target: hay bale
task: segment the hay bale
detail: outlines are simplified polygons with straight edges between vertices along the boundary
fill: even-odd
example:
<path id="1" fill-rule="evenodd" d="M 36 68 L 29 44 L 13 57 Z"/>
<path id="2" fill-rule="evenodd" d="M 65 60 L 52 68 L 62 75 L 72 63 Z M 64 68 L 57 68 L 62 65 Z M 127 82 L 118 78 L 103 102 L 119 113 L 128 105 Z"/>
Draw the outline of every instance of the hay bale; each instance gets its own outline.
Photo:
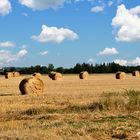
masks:
<path id="1" fill-rule="evenodd" d="M 57 72 L 56 73 L 52 75 L 52 80 L 57 80 L 62 79 L 62 74 Z"/>
<path id="2" fill-rule="evenodd" d="M 13 77 L 19 77 L 20 75 L 20 73 L 18 72 L 13 72 Z"/>
<path id="3" fill-rule="evenodd" d="M 37 78 L 41 79 L 42 75 L 39 73 L 34 73 L 33 76 Z"/>
<path id="4" fill-rule="evenodd" d="M 12 72 L 8 72 L 5 74 L 5 78 L 8 79 L 12 78 L 13 77 L 13 73 Z"/>
<path id="5" fill-rule="evenodd" d="M 32 77 L 28 77 L 30 78 L 26 78 L 21 81 L 19 85 L 19 89 L 20 89 L 22 95 L 27 95 L 25 94 L 34 95 L 38 95 L 43 93 L 44 89 L 44 84 L 42 80 L 38 78 Z"/>
<path id="6" fill-rule="evenodd" d="M 61 73 L 52 71 L 52 72 L 49 73 L 49 77 L 53 80 L 57 80 L 62 79 L 62 74 Z"/>
<path id="7" fill-rule="evenodd" d="M 125 72 L 117 72 L 116 75 L 116 79 L 125 79 L 126 77 L 126 76 Z"/>
<path id="8" fill-rule="evenodd" d="M 84 71 L 80 73 L 79 76 L 80 79 L 88 79 L 89 75 L 87 71 Z"/>
<path id="9" fill-rule="evenodd" d="M 138 71 L 133 71 L 132 73 L 132 77 L 133 76 L 139 77 L 140 76 L 140 72 Z"/>
<path id="10" fill-rule="evenodd" d="M 52 79 L 53 75 L 57 74 L 55 73 L 57 72 L 52 71 L 47 75 L 50 76 L 48 77 Z"/>

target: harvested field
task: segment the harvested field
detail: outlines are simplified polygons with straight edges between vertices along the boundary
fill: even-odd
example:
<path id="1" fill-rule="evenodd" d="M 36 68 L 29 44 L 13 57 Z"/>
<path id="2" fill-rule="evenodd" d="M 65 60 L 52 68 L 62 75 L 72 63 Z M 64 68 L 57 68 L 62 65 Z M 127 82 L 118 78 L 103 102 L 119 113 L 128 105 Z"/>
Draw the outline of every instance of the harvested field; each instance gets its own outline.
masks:
<path id="1" fill-rule="evenodd" d="M 13 79 L 7 79 L 6 80 L 4 76 L 0 76 L 0 101 L 1 105 L 0 112 L 0 140 L 8 140 L 6 139 L 15 140 L 17 139 L 22 140 L 38 140 L 55 139 L 59 140 L 66 139 L 77 139 L 83 140 L 85 139 L 90 140 L 121 139 L 136 140 L 135 135 L 140 129 L 140 77 L 133 77 L 132 74 L 127 74 L 125 80 L 115 80 L 115 74 L 97 74 L 89 75 L 89 78 L 86 80 L 80 80 L 78 74 L 76 75 L 64 75 L 62 80 L 56 81 L 51 80 L 47 75 L 42 75 L 42 79 L 44 83 L 44 94 L 32 96 L 26 95 L 21 95 L 18 86 L 22 79 L 28 76 L 23 76 L 17 77 Z"/>

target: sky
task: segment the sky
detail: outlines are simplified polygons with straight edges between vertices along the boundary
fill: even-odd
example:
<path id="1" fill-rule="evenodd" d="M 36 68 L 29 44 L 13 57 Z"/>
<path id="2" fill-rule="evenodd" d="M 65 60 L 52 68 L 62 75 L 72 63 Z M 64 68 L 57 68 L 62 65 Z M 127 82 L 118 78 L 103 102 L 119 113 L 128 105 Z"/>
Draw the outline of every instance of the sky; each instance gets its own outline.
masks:
<path id="1" fill-rule="evenodd" d="M 48 66 L 48 64 L 54 64 L 55 67 L 71 67 L 78 63 L 90 63 L 90 64 L 114 62 L 123 65 L 140 65 L 140 0 L 0 0 L 0 67 L 14 66 L 19 67 L 40 65 L 44 66 Z"/>

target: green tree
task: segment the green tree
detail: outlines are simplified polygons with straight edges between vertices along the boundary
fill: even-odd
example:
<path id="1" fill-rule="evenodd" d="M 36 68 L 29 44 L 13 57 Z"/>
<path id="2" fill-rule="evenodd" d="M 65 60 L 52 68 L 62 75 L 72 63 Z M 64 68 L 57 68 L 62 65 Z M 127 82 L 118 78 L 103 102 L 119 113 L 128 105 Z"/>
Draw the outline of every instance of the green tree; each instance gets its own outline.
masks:
<path id="1" fill-rule="evenodd" d="M 48 70 L 49 72 L 54 70 L 54 65 L 53 64 L 49 64 L 48 66 Z"/>
<path id="2" fill-rule="evenodd" d="M 58 67 L 56 70 L 57 72 L 64 73 L 64 68 L 62 67 Z"/>

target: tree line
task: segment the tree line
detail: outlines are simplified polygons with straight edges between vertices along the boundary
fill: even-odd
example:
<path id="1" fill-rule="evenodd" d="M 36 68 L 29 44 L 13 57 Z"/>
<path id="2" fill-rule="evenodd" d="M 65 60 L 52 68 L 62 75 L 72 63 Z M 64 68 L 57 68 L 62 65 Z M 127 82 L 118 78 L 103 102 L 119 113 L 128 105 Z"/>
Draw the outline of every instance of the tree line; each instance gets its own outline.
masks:
<path id="1" fill-rule="evenodd" d="M 81 63 L 83 64 L 78 63 L 73 67 L 69 68 L 59 67 L 55 68 L 53 64 L 49 64 L 48 66 L 41 66 L 39 65 L 27 67 L 5 67 L 1 69 L 0 73 L 3 74 L 7 72 L 14 71 L 18 71 L 22 74 L 33 74 L 34 72 L 38 72 L 42 74 L 47 74 L 51 71 L 55 71 L 65 74 L 76 74 L 81 72 L 82 71 L 88 71 L 90 73 L 115 73 L 119 71 L 124 71 L 122 72 L 130 73 L 134 71 L 135 70 L 136 70 L 140 71 L 140 66 L 122 66 L 113 62 L 111 63 L 95 64 L 95 65 L 87 63 Z"/>

